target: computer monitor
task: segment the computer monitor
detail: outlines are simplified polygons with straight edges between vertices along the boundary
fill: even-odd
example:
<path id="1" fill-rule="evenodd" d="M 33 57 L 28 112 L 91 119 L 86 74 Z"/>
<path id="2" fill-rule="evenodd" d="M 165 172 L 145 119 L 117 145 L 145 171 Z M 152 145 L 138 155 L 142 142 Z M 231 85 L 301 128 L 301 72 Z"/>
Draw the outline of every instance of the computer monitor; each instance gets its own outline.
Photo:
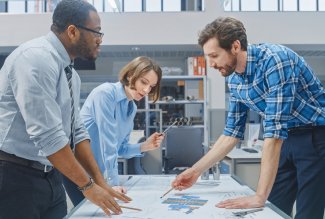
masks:
<path id="1" fill-rule="evenodd" d="M 166 140 L 165 163 L 164 167 L 166 173 L 176 167 L 190 167 L 202 157 L 204 153 L 203 147 L 204 135 L 204 131 L 203 127 L 196 127 L 191 126 L 187 127 L 174 127 L 170 128 L 166 135 Z"/>

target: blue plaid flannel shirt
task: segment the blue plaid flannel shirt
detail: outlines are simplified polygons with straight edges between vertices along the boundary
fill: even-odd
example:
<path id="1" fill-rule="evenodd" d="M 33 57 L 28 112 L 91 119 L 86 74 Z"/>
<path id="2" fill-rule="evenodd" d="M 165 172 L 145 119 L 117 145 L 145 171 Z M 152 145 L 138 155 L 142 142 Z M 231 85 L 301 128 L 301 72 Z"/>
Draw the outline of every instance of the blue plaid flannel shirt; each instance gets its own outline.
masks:
<path id="1" fill-rule="evenodd" d="M 320 81 L 315 75 L 310 67 L 304 60 L 304 59 L 288 48 L 280 45 L 268 44 L 261 44 L 257 45 L 249 45 L 247 51 L 247 59 L 245 72 L 242 74 L 234 73 L 226 78 L 230 92 L 229 103 L 229 111 L 226 124 L 224 131 L 225 135 L 239 138 L 243 138 L 248 110 L 250 109 L 259 113 L 264 119 L 264 138 L 273 138 L 286 139 L 288 135 L 288 128 L 309 125 L 325 125 L 325 91 Z"/>

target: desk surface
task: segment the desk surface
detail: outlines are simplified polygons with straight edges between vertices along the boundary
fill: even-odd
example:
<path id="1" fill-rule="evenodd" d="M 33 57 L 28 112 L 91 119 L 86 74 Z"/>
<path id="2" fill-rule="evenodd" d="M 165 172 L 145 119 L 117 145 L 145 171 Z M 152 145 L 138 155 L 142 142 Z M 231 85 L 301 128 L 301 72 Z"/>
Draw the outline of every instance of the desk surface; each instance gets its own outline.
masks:
<path id="1" fill-rule="evenodd" d="M 170 188 L 170 183 L 176 177 L 172 175 L 137 175 L 128 180 L 125 184 L 129 191 L 128 195 L 133 198 L 133 202 L 120 204 L 131 207 L 142 208 L 142 212 L 127 209 L 123 209 L 123 214 L 119 215 L 113 215 L 112 218 L 128 218 L 149 219 L 178 218 L 176 219 L 187 218 L 236 218 L 232 212 L 244 211 L 241 209 L 228 209 L 216 208 L 215 204 L 223 200 L 235 197 L 253 194 L 252 190 L 246 186 L 240 184 L 233 178 L 228 175 L 222 175 L 219 181 L 210 180 L 199 180 L 192 188 L 180 192 L 175 190 L 171 192 L 162 199 L 159 198 Z M 93 204 L 89 201 L 85 200 L 72 210 L 65 218 L 108 218 L 101 209 Z M 244 218 L 261 218 L 265 219 L 290 218 L 270 203 L 267 203 L 263 211 L 251 213 Z M 165 201 L 169 203 L 162 203 Z"/>
<path id="2" fill-rule="evenodd" d="M 239 148 L 234 148 L 233 150 L 229 152 L 226 156 L 227 157 L 231 159 L 260 159 L 262 155 L 261 151 L 258 151 L 258 153 L 252 153 L 244 151 L 241 148 L 237 149 Z"/>

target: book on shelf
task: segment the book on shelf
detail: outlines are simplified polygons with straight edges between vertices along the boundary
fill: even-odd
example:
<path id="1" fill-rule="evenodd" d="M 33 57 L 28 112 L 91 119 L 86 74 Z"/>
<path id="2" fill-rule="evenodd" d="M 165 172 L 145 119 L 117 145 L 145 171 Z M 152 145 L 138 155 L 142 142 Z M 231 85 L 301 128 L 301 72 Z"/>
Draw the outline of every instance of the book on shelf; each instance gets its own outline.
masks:
<path id="1" fill-rule="evenodd" d="M 188 75 L 190 76 L 197 75 L 201 76 L 202 75 L 206 75 L 206 61 L 204 56 L 198 56 L 196 57 L 188 57 L 187 59 Z"/>
<path id="2" fill-rule="evenodd" d="M 187 60 L 188 74 L 189 76 L 193 76 L 194 74 L 194 61 L 195 57 L 188 57 Z"/>

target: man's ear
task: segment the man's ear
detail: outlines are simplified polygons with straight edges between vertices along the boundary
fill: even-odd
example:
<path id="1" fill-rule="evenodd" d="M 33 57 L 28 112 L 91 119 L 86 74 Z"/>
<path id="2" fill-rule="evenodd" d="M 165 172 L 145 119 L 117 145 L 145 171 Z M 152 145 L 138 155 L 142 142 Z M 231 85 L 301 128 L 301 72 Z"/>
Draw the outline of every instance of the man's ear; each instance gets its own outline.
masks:
<path id="1" fill-rule="evenodd" d="M 67 31 L 66 29 L 68 37 L 72 43 L 74 43 L 79 40 L 80 36 L 80 32 L 76 26 L 74 25 L 70 25 L 67 27 Z"/>
<path id="2" fill-rule="evenodd" d="M 241 49 L 241 44 L 239 40 L 235 40 L 232 45 L 231 51 L 233 54 L 237 54 Z"/>

